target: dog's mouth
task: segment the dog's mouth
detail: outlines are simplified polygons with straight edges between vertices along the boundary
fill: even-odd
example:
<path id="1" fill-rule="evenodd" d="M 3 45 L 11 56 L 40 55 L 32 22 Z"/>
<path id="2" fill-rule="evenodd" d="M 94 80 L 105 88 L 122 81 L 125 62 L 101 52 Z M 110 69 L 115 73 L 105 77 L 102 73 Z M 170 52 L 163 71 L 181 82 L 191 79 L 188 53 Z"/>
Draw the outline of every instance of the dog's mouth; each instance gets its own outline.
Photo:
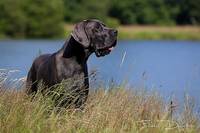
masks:
<path id="1" fill-rule="evenodd" d="M 99 57 L 107 55 L 113 50 L 117 43 L 117 40 L 115 40 L 113 44 L 110 46 L 98 49 L 95 50 L 95 53 L 97 57 Z"/>

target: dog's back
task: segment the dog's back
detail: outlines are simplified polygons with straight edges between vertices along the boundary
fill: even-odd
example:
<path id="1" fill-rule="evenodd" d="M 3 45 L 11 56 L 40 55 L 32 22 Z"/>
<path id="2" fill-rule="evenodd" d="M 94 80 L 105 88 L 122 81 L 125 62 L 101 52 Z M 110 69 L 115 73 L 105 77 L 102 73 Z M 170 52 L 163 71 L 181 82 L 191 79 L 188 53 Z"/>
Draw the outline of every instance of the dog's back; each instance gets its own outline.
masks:
<path id="1" fill-rule="evenodd" d="M 43 54 L 45 55 L 40 55 L 40 56 L 36 58 L 32 64 L 32 65 L 28 73 L 26 86 L 28 94 L 38 91 L 37 90 L 38 74 L 38 71 L 40 67 L 41 67 L 46 64 L 52 55 L 53 54 Z"/>

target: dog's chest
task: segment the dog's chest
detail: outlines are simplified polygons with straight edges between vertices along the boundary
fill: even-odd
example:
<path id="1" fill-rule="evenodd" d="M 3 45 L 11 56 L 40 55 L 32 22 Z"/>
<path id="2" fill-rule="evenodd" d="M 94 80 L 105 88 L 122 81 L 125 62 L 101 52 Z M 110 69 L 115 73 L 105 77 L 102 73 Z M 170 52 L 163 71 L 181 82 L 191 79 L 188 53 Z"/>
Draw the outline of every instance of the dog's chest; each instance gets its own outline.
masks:
<path id="1" fill-rule="evenodd" d="M 56 62 L 57 75 L 59 80 L 67 79 L 69 78 L 73 78 L 74 80 L 78 79 L 76 80 L 84 79 L 85 74 L 84 70 L 84 66 L 80 64 L 77 63 L 76 60 L 70 59 L 62 59 L 58 58 Z"/>

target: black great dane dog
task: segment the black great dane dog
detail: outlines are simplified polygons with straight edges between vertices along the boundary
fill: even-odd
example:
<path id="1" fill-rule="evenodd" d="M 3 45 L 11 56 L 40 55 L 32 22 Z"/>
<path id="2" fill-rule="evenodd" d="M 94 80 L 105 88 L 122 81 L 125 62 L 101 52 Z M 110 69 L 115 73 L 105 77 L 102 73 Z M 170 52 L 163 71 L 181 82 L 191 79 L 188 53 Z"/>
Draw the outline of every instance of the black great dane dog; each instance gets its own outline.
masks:
<path id="1" fill-rule="evenodd" d="M 79 108 L 86 100 L 88 95 L 89 87 L 88 73 L 87 62 L 89 56 L 94 52 L 97 57 L 104 56 L 110 53 L 112 49 L 116 46 L 117 40 L 117 30 L 110 28 L 106 27 L 104 23 L 103 23 L 98 20 L 92 19 L 90 20 L 85 20 L 75 25 L 75 27 L 71 34 L 70 38 L 66 41 L 63 47 L 58 51 L 52 54 L 45 54 L 40 56 L 35 59 L 28 73 L 27 80 L 27 93 L 30 94 L 37 92 L 38 88 L 38 82 L 41 81 L 43 82 L 47 89 L 52 86 L 56 84 L 60 83 L 64 80 L 71 78 L 74 80 L 79 80 L 79 84 L 76 88 L 76 92 L 79 100 L 79 102 L 75 102 L 75 107 Z M 79 93 L 83 91 L 85 93 Z"/>

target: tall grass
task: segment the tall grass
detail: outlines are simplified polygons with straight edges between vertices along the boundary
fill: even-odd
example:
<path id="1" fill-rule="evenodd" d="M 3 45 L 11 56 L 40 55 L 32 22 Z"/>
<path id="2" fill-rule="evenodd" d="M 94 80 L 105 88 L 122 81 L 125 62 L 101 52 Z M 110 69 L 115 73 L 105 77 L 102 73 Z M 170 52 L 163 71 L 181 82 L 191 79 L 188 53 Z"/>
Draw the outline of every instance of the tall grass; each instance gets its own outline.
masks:
<path id="1" fill-rule="evenodd" d="M 52 99 L 52 95 L 44 95 L 39 91 L 34 97 L 28 96 L 24 93 L 23 89 L 19 90 L 10 90 L 1 87 L 0 94 L 0 132 L 5 133 L 34 133 L 32 132 L 43 133 L 45 132 L 68 133 L 109 133 L 127 132 L 136 133 L 196 133 L 200 132 L 199 124 L 199 120 L 192 107 L 188 96 L 185 101 L 184 108 L 180 111 L 176 110 L 177 108 L 171 104 L 166 103 L 158 93 L 146 91 L 145 89 L 134 89 L 128 88 L 122 85 L 123 86 L 114 86 L 107 89 L 101 87 L 95 90 L 91 89 L 88 99 L 83 110 L 60 108 L 56 107 Z"/>

